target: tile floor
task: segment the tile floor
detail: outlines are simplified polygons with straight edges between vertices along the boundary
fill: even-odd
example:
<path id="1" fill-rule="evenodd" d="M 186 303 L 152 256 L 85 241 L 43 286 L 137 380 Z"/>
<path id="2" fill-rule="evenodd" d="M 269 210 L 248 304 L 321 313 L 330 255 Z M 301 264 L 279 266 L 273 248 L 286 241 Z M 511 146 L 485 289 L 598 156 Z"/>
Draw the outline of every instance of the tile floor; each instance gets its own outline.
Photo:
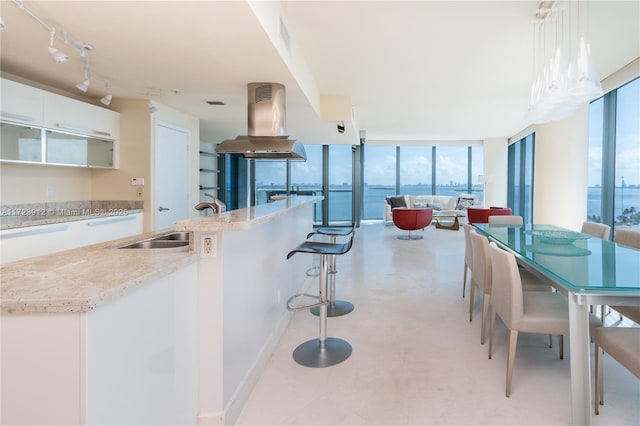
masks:
<path id="1" fill-rule="evenodd" d="M 403 231 L 379 222 L 363 224 L 357 231 L 352 251 L 338 258 L 337 297 L 353 302 L 357 308 L 349 315 L 328 319 L 328 335 L 345 339 L 352 344 L 352 356 L 342 363 L 328 368 L 315 369 L 299 366 L 290 356 L 298 344 L 317 336 L 319 320 L 306 311 L 296 313 L 238 418 L 236 425 L 570 425 L 569 359 L 559 360 L 556 343 L 550 350 L 547 335 L 520 334 L 510 399 L 504 396 L 507 334 L 502 322 L 496 321 L 496 339 L 493 360 L 487 359 L 487 345 L 480 345 L 480 300 L 476 301 L 473 322 L 468 319 L 468 285 L 466 298 L 461 298 L 464 249 L 463 231 L 442 230 L 431 227 L 422 232 L 424 240 L 406 241 L 396 239 Z M 640 381 L 610 358 L 605 357 L 605 402 L 600 415 L 593 417 L 593 425 L 640 425 Z"/>

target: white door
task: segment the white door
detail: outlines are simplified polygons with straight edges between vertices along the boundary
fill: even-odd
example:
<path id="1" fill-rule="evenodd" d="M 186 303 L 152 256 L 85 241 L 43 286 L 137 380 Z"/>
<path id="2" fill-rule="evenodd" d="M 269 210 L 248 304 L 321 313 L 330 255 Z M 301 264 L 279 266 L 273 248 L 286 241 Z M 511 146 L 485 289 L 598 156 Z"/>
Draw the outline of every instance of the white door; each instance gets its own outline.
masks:
<path id="1" fill-rule="evenodd" d="M 155 126 L 155 187 L 154 230 L 162 230 L 171 228 L 176 221 L 189 218 L 188 196 L 189 192 L 189 130 L 156 121 Z"/>

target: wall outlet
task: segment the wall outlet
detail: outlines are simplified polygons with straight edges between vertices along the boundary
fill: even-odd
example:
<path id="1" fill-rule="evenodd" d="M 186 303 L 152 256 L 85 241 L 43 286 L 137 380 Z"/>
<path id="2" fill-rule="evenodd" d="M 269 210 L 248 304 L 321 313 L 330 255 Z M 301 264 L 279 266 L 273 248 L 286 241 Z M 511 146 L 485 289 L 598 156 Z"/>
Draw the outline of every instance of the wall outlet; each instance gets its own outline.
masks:
<path id="1" fill-rule="evenodd" d="M 201 249 L 200 251 L 201 257 L 211 258 L 216 256 L 216 248 L 217 242 L 215 234 L 202 234 L 201 237 Z"/>
<path id="2" fill-rule="evenodd" d="M 138 197 L 143 197 L 143 187 L 140 186 L 136 188 L 136 193 Z"/>

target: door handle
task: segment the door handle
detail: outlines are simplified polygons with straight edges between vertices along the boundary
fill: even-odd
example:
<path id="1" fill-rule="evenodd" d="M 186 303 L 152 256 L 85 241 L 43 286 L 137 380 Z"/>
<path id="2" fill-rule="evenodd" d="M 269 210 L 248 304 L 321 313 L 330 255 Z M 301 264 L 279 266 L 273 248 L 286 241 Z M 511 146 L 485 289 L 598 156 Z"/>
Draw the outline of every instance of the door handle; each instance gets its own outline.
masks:
<path id="1" fill-rule="evenodd" d="M 167 210 L 171 210 L 169 208 L 165 208 L 161 206 L 158 208 L 159 213 L 160 212 Z"/>

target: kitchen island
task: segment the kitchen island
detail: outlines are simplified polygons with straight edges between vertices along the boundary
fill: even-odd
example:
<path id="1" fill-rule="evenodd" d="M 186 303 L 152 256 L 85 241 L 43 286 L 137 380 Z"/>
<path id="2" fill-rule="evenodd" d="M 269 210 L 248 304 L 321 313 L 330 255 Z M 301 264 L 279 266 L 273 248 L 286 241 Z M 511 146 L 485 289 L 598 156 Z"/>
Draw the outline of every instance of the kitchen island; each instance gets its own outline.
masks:
<path id="1" fill-rule="evenodd" d="M 1 270 L 2 348 L 2 423 L 65 424 L 125 423 L 148 424 L 207 424 L 233 421 L 291 316 L 285 306 L 286 299 L 306 284 L 305 270 L 312 259 L 301 258 L 285 261 L 286 254 L 301 241 L 312 228 L 313 206 L 321 197 L 301 197 L 213 216 L 196 218 L 176 223 L 174 230 L 192 232 L 189 247 L 162 249 L 118 249 L 123 245 L 155 235 L 145 234 L 3 265 Z"/>

